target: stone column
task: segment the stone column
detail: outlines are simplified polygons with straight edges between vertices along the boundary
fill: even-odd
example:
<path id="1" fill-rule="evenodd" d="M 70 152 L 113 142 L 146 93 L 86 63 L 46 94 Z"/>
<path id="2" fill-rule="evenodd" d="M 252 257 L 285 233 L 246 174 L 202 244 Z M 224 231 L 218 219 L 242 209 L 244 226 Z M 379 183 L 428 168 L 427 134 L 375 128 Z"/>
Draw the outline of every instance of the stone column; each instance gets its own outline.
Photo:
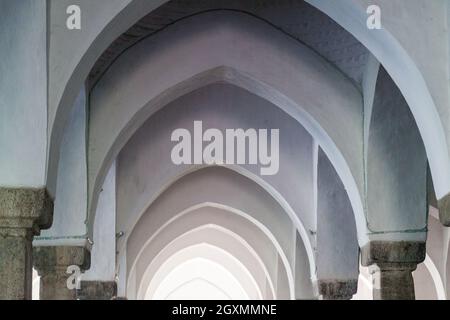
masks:
<path id="1" fill-rule="evenodd" d="M 45 189 L 24 189 L 0 188 L 0 300 L 27 300 L 31 299 L 32 271 L 32 240 L 34 235 L 39 235 L 41 229 L 45 229 L 50 227 L 52 223 L 53 211 L 53 202 Z"/>
<path id="2" fill-rule="evenodd" d="M 80 285 L 80 289 L 77 290 L 77 296 L 78 300 L 112 300 L 116 298 L 117 292 L 117 286 L 116 282 L 112 281 L 108 282 L 96 281 L 81 281 Z"/>
<path id="3" fill-rule="evenodd" d="M 40 276 L 40 300 L 76 300 L 76 289 L 69 288 L 68 283 L 69 277 L 73 277 L 75 282 L 79 280 L 75 277 L 82 275 L 80 273 L 90 268 L 90 252 L 84 247 L 58 246 L 54 247 L 35 247 L 33 252 L 34 260 L 34 264 Z M 67 272 L 70 266 L 74 266 L 79 268 L 80 274 Z"/>
<path id="4" fill-rule="evenodd" d="M 443 198 L 439 200 L 438 200 L 437 204 L 438 206 L 439 216 L 441 223 L 445 226 L 450 227 L 450 193 Z"/>
<path id="5" fill-rule="evenodd" d="M 373 296 L 375 300 L 415 300 L 414 283 L 412 273 L 416 268 L 418 264 L 425 260 L 426 250 L 426 246 L 425 242 L 410 242 L 372 241 L 365 246 L 361 252 L 363 266 L 368 266 L 373 278 Z"/>
<path id="6" fill-rule="evenodd" d="M 318 280 L 318 293 L 322 296 L 322 300 L 351 300 L 353 296 L 357 291 L 357 285 L 358 281 L 354 279 L 350 279 L 348 280 Z"/>

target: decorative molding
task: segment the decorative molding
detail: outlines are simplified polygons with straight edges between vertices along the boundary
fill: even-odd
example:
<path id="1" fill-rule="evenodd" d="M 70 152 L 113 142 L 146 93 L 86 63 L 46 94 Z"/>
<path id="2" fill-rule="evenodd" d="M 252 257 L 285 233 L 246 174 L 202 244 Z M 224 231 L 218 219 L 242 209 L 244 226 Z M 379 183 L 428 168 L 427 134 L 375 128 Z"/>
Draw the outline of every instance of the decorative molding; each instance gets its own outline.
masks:
<path id="1" fill-rule="evenodd" d="M 0 227 L 13 229 L 22 228 L 28 229 L 33 227 L 35 234 L 39 234 L 41 229 L 47 229 L 51 227 L 53 220 L 53 213 L 54 205 L 53 200 L 45 188 L 38 189 L 26 188 L 0 188 Z"/>
<path id="2" fill-rule="evenodd" d="M 371 241 L 361 249 L 361 262 L 363 266 L 369 266 L 375 264 L 410 264 L 417 265 L 425 260 L 426 252 L 426 242 L 394 241 Z"/>
<path id="3" fill-rule="evenodd" d="M 90 251 L 83 247 L 78 247 L 63 246 L 59 247 L 37 247 L 33 248 L 33 253 L 34 267 L 38 270 L 39 274 L 44 273 L 52 272 L 60 268 L 66 268 L 73 265 L 79 266 L 81 270 L 88 270 L 90 267 L 91 258 Z"/>

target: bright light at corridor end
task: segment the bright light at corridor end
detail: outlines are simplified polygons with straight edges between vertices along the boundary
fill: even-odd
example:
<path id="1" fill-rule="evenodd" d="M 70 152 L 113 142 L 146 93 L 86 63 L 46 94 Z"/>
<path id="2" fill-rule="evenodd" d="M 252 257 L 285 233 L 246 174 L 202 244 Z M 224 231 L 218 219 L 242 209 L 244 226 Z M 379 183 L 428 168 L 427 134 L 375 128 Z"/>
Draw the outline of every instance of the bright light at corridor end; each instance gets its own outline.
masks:
<path id="1" fill-rule="evenodd" d="M 210 260 L 203 258 L 193 258 L 181 264 L 172 270 L 164 279 L 160 284 L 152 296 L 146 296 L 146 300 L 240 300 L 248 300 L 249 296 L 235 277 L 229 271 L 219 264 Z"/>

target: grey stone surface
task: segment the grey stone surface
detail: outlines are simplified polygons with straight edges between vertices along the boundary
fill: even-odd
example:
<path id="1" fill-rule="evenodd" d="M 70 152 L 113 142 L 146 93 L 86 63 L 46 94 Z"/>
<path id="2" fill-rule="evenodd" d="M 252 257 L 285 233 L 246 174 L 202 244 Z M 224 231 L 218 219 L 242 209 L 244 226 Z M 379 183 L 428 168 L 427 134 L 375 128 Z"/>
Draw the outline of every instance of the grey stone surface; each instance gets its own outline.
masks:
<path id="1" fill-rule="evenodd" d="M 113 281 L 109 282 L 95 281 L 81 281 L 80 287 L 77 291 L 77 300 L 111 300 L 116 299 L 117 291 L 117 284 Z"/>
<path id="2" fill-rule="evenodd" d="M 448 194 L 443 198 L 439 200 L 438 199 L 439 218 L 441 222 L 444 226 L 450 227 L 450 194 Z"/>
<path id="3" fill-rule="evenodd" d="M 27 300 L 31 299 L 32 258 L 31 255 L 31 245 L 32 233 L 30 229 L 10 229 L 0 227 L 0 300 Z"/>
<path id="4" fill-rule="evenodd" d="M 358 282 L 357 279 L 351 279 L 347 280 L 319 280 L 317 284 L 319 294 L 323 296 L 323 300 L 350 300 L 357 291 Z"/>
<path id="5" fill-rule="evenodd" d="M 53 203 L 45 189 L 24 189 L 0 188 L 0 300 L 24 300 L 31 299 L 32 261 L 32 241 L 33 235 L 39 234 L 41 228 L 46 228 L 51 227 L 53 211 Z"/>
<path id="6" fill-rule="evenodd" d="M 373 285 L 373 300 L 414 300 L 415 298 L 414 282 L 412 272 L 416 269 L 417 265 L 408 263 L 403 264 L 398 263 L 394 264 L 378 264 L 370 267 L 370 272 L 374 280 Z"/>
<path id="7" fill-rule="evenodd" d="M 45 229 L 51 227 L 53 216 L 53 201 L 45 188 L 38 189 L 26 188 L 0 188 L 0 227 L 7 228 L 33 228 L 38 235 L 40 229 Z"/>
<path id="8" fill-rule="evenodd" d="M 35 247 L 33 251 L 34 265 L 41 277 L 40 292 L 40 300 L 76 300 L 76 290 L 70 290 L 67 285 L 67 281 L 71 274 L 67 273 L 68 266 L 78 266 L 82 272 L 90 267 L 90 253 L 85 247 Z"/>
<path id="9" fill-rule="evenodd" d="M 416 268 L 418 264 L 425 260 L 426 252 L 426 242 L 409 242 L 401 241 L 397 242 L 383 241 L 372 241 L 362 248 L 361 253 L 361 261 L 364 266 L 370 266 L 370 272 L 373 278 L 373 296 L 375 300 L 415 300 L 414 283 L 412 273 Z"/>
<path id="10" fill-rule="evenodd" d="M 408 263 L 417 264 L 422 262 L 425 260 L 426 252 L 426 243 L 424 242 L 389 241 L 371 241 L 361 249 L 361 261 L 364 266 L 369 266 L 373 264 L 381 264 L 385 263 L 392 264 L 398 263 L 401 264 Z"/>

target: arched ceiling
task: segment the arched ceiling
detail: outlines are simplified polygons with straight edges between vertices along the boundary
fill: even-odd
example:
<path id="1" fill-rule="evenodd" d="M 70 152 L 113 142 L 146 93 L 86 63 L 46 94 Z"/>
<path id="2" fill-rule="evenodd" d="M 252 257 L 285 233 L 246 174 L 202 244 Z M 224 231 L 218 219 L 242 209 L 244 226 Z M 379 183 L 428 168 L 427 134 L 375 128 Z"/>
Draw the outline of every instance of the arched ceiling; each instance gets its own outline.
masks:
<path id="1" fill-rule="evenodd" d="M 232 208 L 222 207 L 212 203 L 205 203 L 182 212 L 174 217 L 166 216 L 167 221 L 157 231 L 142 238 L 142 235 L 132 235 L 128 243 L 128 247 L 141 246 L 138 256 L 134 257 L 128 254 L 127 264 L 130 268 L 129 277 L 138 284 L 149 280 L 149 275 L 154 274 L 156 270 L 154 266 L 155 258 L 163 262 L 172 253 L 193 244 L 200 243 L 207 243 L 224 248 L 245 264 L 262 288 L 263 293 L 270 289 L 265 284 L 269 284 L 272 291 L 278 286 L 292 290 L 288 292 L 284 292 L 284 296 L 292 296 L 294 287 L 292 269 L 285 257 L 286 248 L 281 247 L 274 236 L 266 229 L 262 229 L 259 221 L 254 220 L 244 213 Z M 306 280 L 310 280 L 309 270 L 305 268 L 296 273 L 295 277 L 302 277 Z M 287 273 L 285 279 L 290 283 L 277 284 L 279 272 Z M 296 245 L 304 247 L 300 240 Z M 268 295 L 263 294 L 267 297 L 274 296 L 274 292 Z M 305 255 L 301 259 L 306 260 L 309 258 Z M 172 248 L 166 252 L 163 248 Z M 122 249 L 119 254 L 124 254 Z M 277 261 L 282 261 L 281 265 Z"/>
<path id="2" fill-rule="evenodd" d="M 127 239 L 127 261 L 134 261 L 139 254 L 146 240 L 150 238 L 164 222 L 174 218 L 180 213 L 196 207 L 204 203 L 214 203 L 220 207 L 237 208 L 236 214 L 245 215 L 257 224 L 261 230 L 265 230 L 272 239 L 278 243 L 286 256 L 285 261 L 292 266 L 295 258 L 293 254 L 295 246 L 292 240 L 297 232 L 290 217 L 272 196 L 250 179 L 228 169 L 217 167 L 203 169 L 187 175 L 181 178 L 157 198 L 142 216 Z M 308 238 L 302 235 L 303 241 L 307 251 L 311 274 L 312 278 L 315 272 L 314 257 Z"/>
<path id="3" fill-rule="evenodd" d="M 211 83 L 220 82 L 232 83 L 263 97 L 282 109 L 298 121 L 313 135 L 332 161 L 345 185 L 354 208 L 361 242 L 365 242 L 365 224 L 361 197 L 362 191 L 362 160 L 358 157 L 362 152 L 362 102 L 361 95 L 352 83 L 313 52 L 262 22 L 241 13 L 212 12 L 197 19 L 191 19 L 158 37 L 147 39 L 119 58 L 91 94 L 90 132 L 89 136 L 90 216 L 91 222 L 94 217 L 96 198 L 108 166 L 131 136 L 154 112 L 187 93 Z M 235 43 L 231 50 L 225 51 L 220 47 L 231 41 Z M 209 50 L 208 59 L 199 59 L 203 50 Z M 248 56 L 246 52 L 257 48 L 258 56 Z M 152 86 L 147 85 L 153 78 L 158 73 L 158 81 L 152 82 Z M 292 75 L 292 80 L 286 81 L 286 72 Z M 267 57 L 271 57 L 271 63 L 267 64 Z M 266 64 L 267 68 L 261 69 L 261 64 Z M 188 63 L 185 59 L 194 59 Z"/>
<path id="4" fill-rule="evenodd" d="M 162 21 L 160 24 L 154 20 L 147 21 L 147 26 L 144 20 L 144 24 L 141 24 L 141 28 L 145 30 L 140 34 L 141 30 L 130 30 L 136 34 L 129 33 L 124 35 L 124 43 L 116 43 L 119 49 L 111 47 L 109 52 L 108 52 L 98 61 L 98 65 L 96 66 L 91 74 L 90 80 L 92 84 L 96 83 L 99 78 L 98 77 L 104 73 L 121 52 L 122 52 L 137 42 L 150 35 L 155 34 L 164 29 L 175 21 L 179 21 L 185 17 L 194 14 L 198 14 L 200 12 L 179 12 L 181 18 L 174 18 L 170 13 L 166 15 L 162 12 L 160 17 Z M 330 45 L 328 41 L 323 41 L 323 43 L 309 43 L 307 35 L 302 35 L 306 38 L 302 40 L 301 35 L 295 35 L 296 26 L 292 26 L 290 31 L 288 23 L 284 25 L 278 25 L 273 22 L 277 19 L 271 20 L 268 18 L 263 18 L 269 21 L 283 32 L 306 44 L 316 52 L 327 59 L 332 62 L 355 83 L 358 88 L 361 78 L 361 68 L 357 66 L 355 67 L 353 63 L 357 64 L 361 62 L 361 66 L 365 64 L 360 61 L 349 61 L 348 59 L 344 59 L 345 63 L 340 64 L 340 60 L 333 61 L 333 57 L 328 57 L 327 54 L 326 47 Z M 446 158 L 446 150 L 441 148 L 443 156 L 435 157 L 438 159 L 433 162 L 439 164 L 434 166 L 437 168 L 441 168 L 440 163 L 447 163 L 441 160 Z M 436 146 L 443 146 L 441 135 L 435 135 L 439 138 L 435 139 L 440 143 L 432 144 L 428 147 L 431 155 Z M 270 5 L 265 4 L 260 6 L 269 11 L 268 15 L 272 15 L 277 16 L 277 10 L 272 10 L 275 8 L 267 9 Z M 180 4 L 189 7 L 189 3 L 187 2 L 177 1 L 177 7 L 170 9 L 175 12 Z M 447 172 L 445 169 L 447 165 L 442 165 L 443 176 L 442 181 L 446 178 Z M 428 140 L 432 136 L 431 131 L 427 131 L 424 124 L 423 132 L 427 133 Z M 426 103 L 423 105 L 431 106 L 433 103 L 426 99 L 419 100 Z M 214 10 L 219 8 L 210 8 L 206 5 L 200 10 Z M 445 190 L 446 185 L 445 183 L 441 183 L 440 191 L 441 190 Z M 420 120 L 420 112 L 416 111 L 416 117 Z M 168 8 L 162 7 L 153 13 L 159 12 L 158 10 L 166 9 Z M 340 51 L 338 50 L 331 50 L 332 54 Z M 245 10 L 240 8 L 231 8 L 234 10 Z M 417 79 L 422 77 L 411 77 Z M 418 101 L 415 106 L 420 105 Z M 436 173 L 440 170 L 434 169 Z M 411 97 L 415 95 L 411 94 L 408 96 Z M 430 120 L 429 123 L 431 124 L 434 122 Z M 359 57 L 364 60 L 364 56 Z M 441 191 L 440 196 L 444 193 Z M 350 63 L 349 67 L 346 63 Z M 238 7 L 240 5 L 234 4 Z"/>
<path id="5" fill-rule="evenodd" d="M 259 255 L 262 251 L 257 252 L 240 236 L 229 230 L 224 227 L 211 224 L 206 224 L 188 231 L 175 238 L 170 242 L 164 245 L 164 242 L 158 244 L 153 243 L 154 246 L 158 247 L 159 251 L 156 255 L 152 254 L 150 262 L 145 264 L 145 271 L 139 274 L 135 274 L 133 269 L 129 278 L 135 278 L 137 286 L 137 298 L 141 299 L 146 292 L 149 285 L 153 281 L 161 267 L 176 254 L 183 251 L 188 250 L 194 246 L 199 246 L 204 245 L 219 248 L 231 256 L 239 264 L 233 263 L 228 269 L 241 278 L 240 282 L 248 288 L 254 288 L 248 291 L 252 298 L 272 299 L 276 296 L 275 289 L 277 279 L 273 277 L 273 264 L 267 266 L 268 260 L 262 261 Z M 201 255 L 197 252 L 196 256 L 208 257 L 213 260 L 219 260 L 221 258 L 205 249 Z M 269 276 L 267 268 L 271 269 L 272 276 Z M 245 269 L 243 274 L 239 265 L 242 265 Z M 188 254 L 185 258 L 189 259 L 193 256 Z M 175 266 L 181 262 L 179 259 L 173 266 Z M 163 276 L 168 273 L 161 272 Z M 155 243 L 160 239 L 154 239 Z M 145 258 L 142 255 L 140 259 Z"/>
<path id="6" fill-rule="evenodd" d="M 92 87 L 115 60 L 126 50 L 147 37 L 154 35 L 168 26 L 188 17 L 210 11 L 219 10 L 225 10 L 245 12 L 266 21 L 293 38 L 306 45 L 337 67 L 342 72 L 360 87 L 369 55 L 369 51 L 349 33 L 326 15 L 302 0 L 273 0 L 269 1 L 249 0 L 244 1 L 236 0 L 204 0 L 200 1 L 184 0 L 173 0 L 167 2 L 143 18 L 111 44 L 98 60 L 90 73 L 88 81 L 88 87 Z"/>
<path id="7" fill-rule="evenodd" d="M 184 299 L 188 298 L 191 299 L 197 295 L 199 299 L 216 299 L 218 298 L 228 300 L 258 300 L 262 298 L 257 285 L 244 284 L 245 276 L 251 278 L 249 271 L 228 253 L 216 247 L 204 244 L 199 245 L 184 249 L 178 252 L 168 259 L 156 272 L 155 276 L 149 284 L 145 291 L 144 299 L 183 299 L 179 292 L 174 298 L 173 295 L 184 286 L 195 281 L 201 281 L 191 288 L 187 288 L 183 291 L 190 291 L 188 295 L 184 295 Z M 204 295 L 205 293 L 197 292 L 203 288 L 213 292 L 218 290 L 223 293 L 215 297 L 211 296 L 209 297 Z M 217 289 L 215 290 L 204 286 L 205 282 Z M 186 255 L 186 251 L 194 251 L 196 249 L 200 252 L 203 248 L 203 253 L 199 252 L 189 252 Z"/>
<path id="8" fill-rule="evenodd" d="M 313 139 L 296 121 L 268 102 L 238 87 L 226 84 L 215 84 L 198 90 L 177 100 L 152 116 L 133 136 L 122 150 L 118 157 L 117 221 L 119 230 L 128 232 L 136 222 L 139 217 L 163 190 L 183 176 L 200 168 L 204 165 L 175 165 L 171 158 L 171 150 L 176 143 L 170 141 L 171 133 L 178 128 L 192 129 L 194 120 L 203 120 L 203 130 L 213 128 L 224 131 L 228 128 L 254 128 L 258 130 L 265 128 L 279 129 L 281 133 L 279 145 L 279 171 L 274 176 L 260 176 L 261 164 L 250 165 L 244 164 L 228 166 L 254 180 L 263 182 L 285 199 L 307 230 L 315 230 L 313 167 Z"/>
<path id="9" fill-rule="evenodd" d="M 342 0 L 337 7 L 336 2 L 321 0 L 306 0 L 311 4 L 328 15 L 366 46 L 386 68 L 400 88 L 413 112 L 425 144 L 436 189 L 437 198 L 441 199 L 448 193 L 449 187 L 448 150 L 445 131 L 441 125 L 447 126 L 447 121 L 436 112 L 437 104 L 440 113 L 445 115 L 446 111 L 442 109 L 442 98 L 446 90 L 436 90 L 436 82 L 444 85 L 445 81 L 433 81 L 430 89 L 434 96 L 430 95 L 426 81 L 430 80 L 430 69 L 425 67 L 429 74 L 421 74 L 425 57 L 428 62 L 428 50 L 421 48 L 414 50 L 411 45 L 416 47 L 416 43 L 408 38 L 410 30 L 403 25 L 386 24 L 386 28 L 378 32 L 372 32 L 365 27 L 366 14 L 365 9 L 366 1 Z M 62 134 L 72 103 L 79 91 L 79 88 L 101 54 L 114 40 L 147 14 L 168 2 L 160 0 L 151 1 L 139 0 L 117 0 L 102 4 L 106 10 L 88 10 L 89 21 L 96 21 L 79 33 L 75 33 L 69 36 L 60 28 L 64 23 L 61 19 L 53 18 L 49 47 L 51 61 L 49 79 L 50 94 L 49 99 L 49 165 L 47 181 L 50 194 L 55 195 L 56 174 Z M 59 12 L 66 7 L 68 0 L 51 1 L 50 13 L 57 18 Z M 425 39 L 430 32 L 429 28 L 424 31 L 416 29 L 419 39 Z M 430 7 L 426 14 L 429 15 L 441 9 L 442 4 Z M 255 3 L 255 5 L 263 9 L 273 2 Z M 168 23 L 161 23 L 162 27 L 150 27 L 152 33 L 163 28 Z M 442 92 L 437 96 L 438 100 L 435 105 L 433 100 L 437 92 Z M 278 27 L 282 32 L 287 32 L 288 27 Z M 320 50 L 314 49 L 324 57 L 328 56 Z M 425 52 L 421 57 L 417 57 L 417 51 Z M 300 39 L 313 49 L 314 45 Z M 407 10 L 409 14 L 418 14 L 413 10 Z M 328 46 L 330 41 L 323 41 L 324 46 Z M 270 11 L 276 15 L 276 11 L 273 7 Z M 290 5 L 303 4 L 300 1 Z M 344 47 L 340 52 L 350 50 Z M 432 28 L 438 24 L 431 22 Z M 185 3 L 186 7 L 190 5 L 189 1 Z M 388 0 L 381 3 L 388 5 Z M 282 1 L 272 1 L 277 4 Z M 85 6 L 90 5 L 86 0 Z M 392 18 L 390 22 L 397 20 Z M 340 64 L 334 61 L 334 65 Z M 438 19 L 440 24 L 442 19 Z"/>

